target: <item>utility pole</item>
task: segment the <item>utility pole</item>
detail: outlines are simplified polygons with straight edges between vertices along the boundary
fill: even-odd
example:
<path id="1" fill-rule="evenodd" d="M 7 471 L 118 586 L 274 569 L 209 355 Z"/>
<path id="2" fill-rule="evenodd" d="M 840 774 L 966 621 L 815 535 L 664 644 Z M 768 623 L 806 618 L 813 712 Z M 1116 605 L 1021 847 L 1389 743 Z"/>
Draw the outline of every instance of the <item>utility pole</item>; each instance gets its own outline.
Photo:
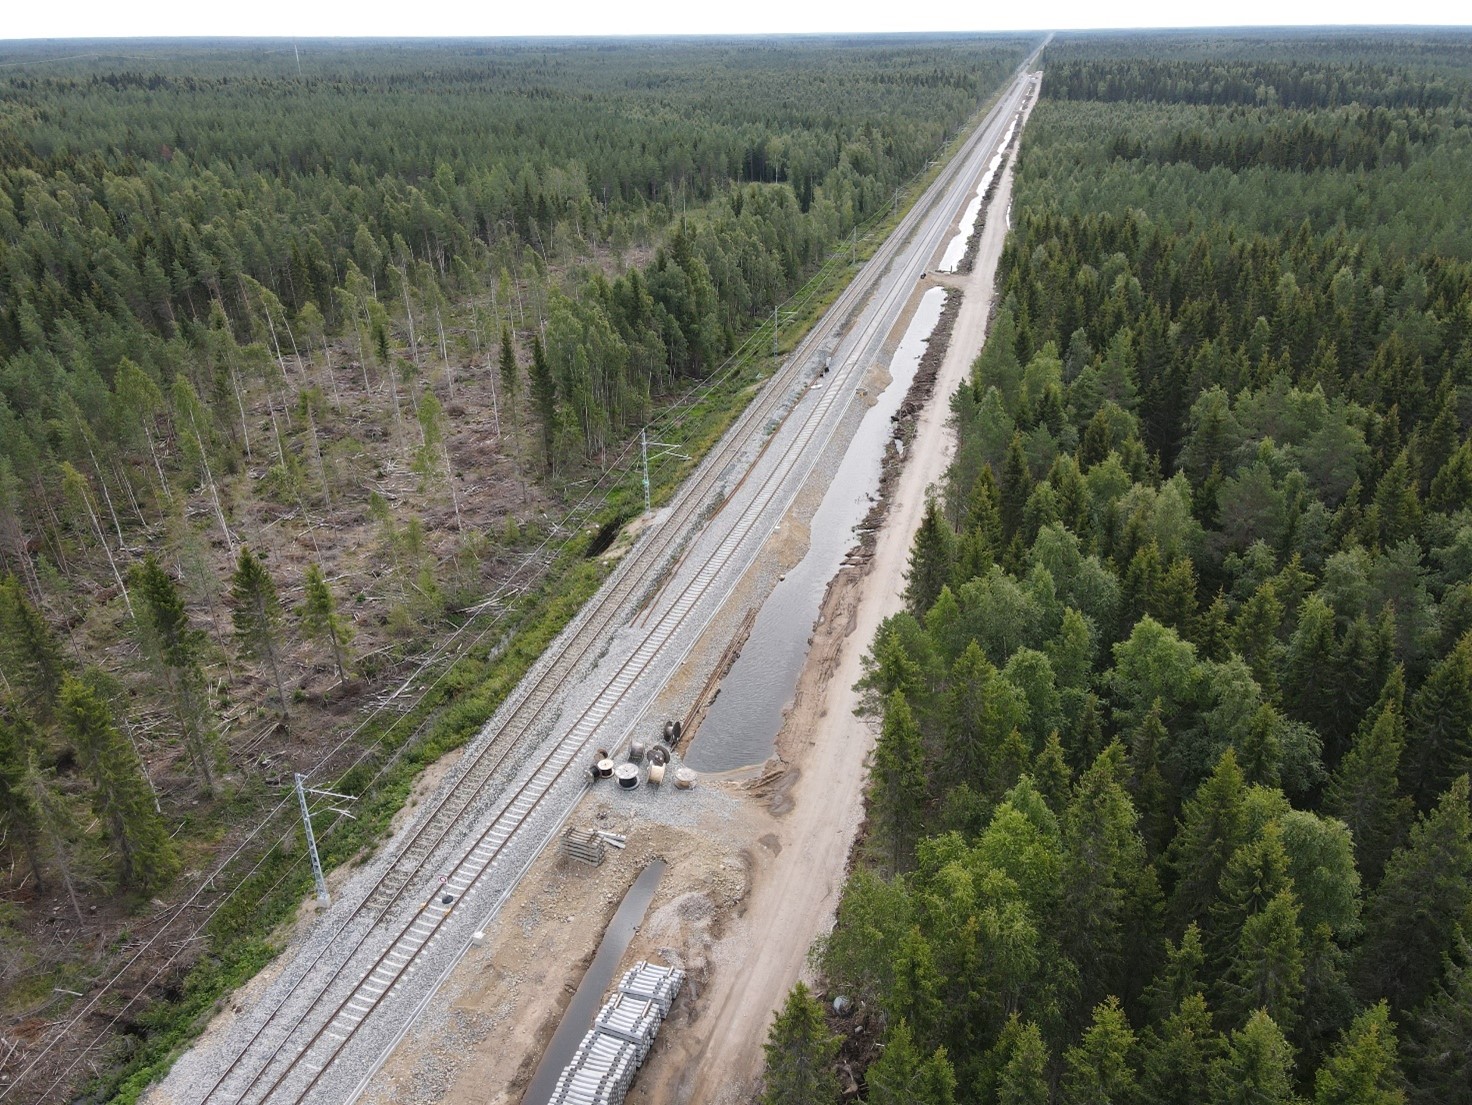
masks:
<path id="1" fill-rule="evenodd" d="M 646 430 L 641 427 L 641 444 L 642 478 L 645 508 L 646 514 L 651 506 L 650 481 L 648 463 L 648 446 Z"/>
<path id="2" fill-rule="evenodd" d="M 774 304 L 773 311 L 773 333 L 772 354 L 774 358 L 778 356 L 779 352 L 778 346 L 779 326 L 778 308 Z"/>
<path id="3" fill-rule="evenodd" d="M 305 835 L 312 867 L 318 901 L 323 905 L 330 904 L 330 894 L 326 885 L 306 798 L 306 793 L 349 801 L 355 801 L 356 797 L 304 786 L 305 776 L 300 773 L 294 773 L 294 786 L 303 822 Z M 352 815 L 336 807 L 329 807 L 332 811 L 351 818 Z"/>
<path id="4" fill-rule="evenodd" d="M 651 509 L 651 484 L 649 470 L 649 445 L 654 445 L 658 451 L 654 454 L 655 460 L 665 456 L 672 456 L 683 461 L 692 459 L 686 454 L 676 451 L 678 447 L 674 444 L 656 441 L 650 443 L 645 429 L 641 428 L 640 436 L 642 476 L 645 509 L 646 513 Z"/>

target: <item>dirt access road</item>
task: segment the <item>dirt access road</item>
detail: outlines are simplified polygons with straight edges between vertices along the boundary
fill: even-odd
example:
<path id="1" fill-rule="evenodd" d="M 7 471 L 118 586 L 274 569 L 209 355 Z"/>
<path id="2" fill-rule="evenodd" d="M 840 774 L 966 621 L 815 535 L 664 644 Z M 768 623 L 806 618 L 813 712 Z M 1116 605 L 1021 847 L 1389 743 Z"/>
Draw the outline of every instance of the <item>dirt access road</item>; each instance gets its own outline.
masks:
<path id="1" fill-rule="evenodd" d="M 854 716 L 862 658 L 881 620 L 899 609 L 909 549 L 930 489 L 942 478 L 955 447 L 947 422 L 950 396 L 965 378 L 985 336 L 1011 193 L 1011 158 L 991 200 L 971 274 L 928 277 L 963 294 L 946 353 L 870 557 L 844 569 L 828 591 L 794 701 L 778 739 L 776 755 L 758 771 L 703 781 L 693 793 L 593 790 L 570 821 L 625 833 L 630 845 L 596 869 L 577 864 L 547 848 L 489 930 L 484 947 L 473 948 L 362 1096 L 371 1104 L 513 1105 L 518 1102 L 621 896 L 648 860 L 658 855 L 670 865 L 648 913 L 625 958 L 625 965 L 640 957 L 681 962 L 690 980 L 627 1099 L 635 1103 L 731 1105 L 756 1099 L 770 1020 L 796 979 L 811 978 L 806 959 L 811 944 L 831 926 L 852 845 L 861 823 L 863 786 L 874 735 L 870 722 Z M 668 693 L 672 713 L 688 702 L 700 668 L 723 649 L 732 626 L 756 594 L 736 595 L 733 619 L 712 625 L 706 646 L 691 653 L 689 681 L 674 680 Z M 780 548 L 778 571 L 795 564 L 804 551 L 806 523 L 801 502 L 787 525 L 799 538 Z"/>

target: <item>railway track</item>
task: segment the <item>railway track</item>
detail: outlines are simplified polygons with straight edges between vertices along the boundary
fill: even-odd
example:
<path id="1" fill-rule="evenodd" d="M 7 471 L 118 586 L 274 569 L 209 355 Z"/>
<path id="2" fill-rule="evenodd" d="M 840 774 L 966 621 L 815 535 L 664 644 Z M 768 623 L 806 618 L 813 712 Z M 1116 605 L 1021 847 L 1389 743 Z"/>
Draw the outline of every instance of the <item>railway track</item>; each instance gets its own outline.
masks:
<path id="1" fill-rule="evenodd" d="M 794 496 L 839 424 L 834 408 L 854 402 L 854 392 L 913 289 L 913 279 L 884 281 L 889 269 L 908 247 L 927 257 L 950 222 L 936 211 L 961 172 L 979 173 L 978 151 L 1015 107 L 1026 81 L 1020 77 L 967 143 L 697 469 L 661 524 L 649 530 L 564 633 L 565 647 L 536 666 L 495 720 L 497 733 L 469 755 L 435 805 L 395 849 L 385 873 L 336 924 L 336 931 L 300 972 L 301 977 L 210 1084 L 200 1102 L 246 1105 L 277 1101 L 299 1103 L 321 1097 L 325 1075 L 370 1019 L 403 993 L 404 984 L 425 951 L 468 898 L 475 897 L 521 827 L 548 810 L 549 797 L 579 772 L 602 727 L 682 630 L 686 630 L 785 488 Z M 720 541 L 676 595 L 652 599 L 645 636 L 535 769 L 492 803 L 494 813 L 469 843 L 454 840 L 527 745 L 547 733 L 558 694 L 599 654 L 635 599 L 651 590 L 718 493 L 723 505 L 710 522 Z M 774 417 L 793 399 L 794 387 L 814 363 L 817 354 L 876 291 L 880 296 L 857 331 L 843 335 L 823 392 L 800 414 L 800 422 L 750 487 L 744 474 L 730 491 L 723 489 L 733 464 L 752 449 Z M 448 870 L 426 896 L 421 879 L 434 869 Z M 456 859 L 435 869 L 429 861 L 454 845 Z M 726 509 L 740 490 L 745 506 L 740 512 Z M 301 1006 L 292 1016 L 283 1013 L 292 1002 Z"/>

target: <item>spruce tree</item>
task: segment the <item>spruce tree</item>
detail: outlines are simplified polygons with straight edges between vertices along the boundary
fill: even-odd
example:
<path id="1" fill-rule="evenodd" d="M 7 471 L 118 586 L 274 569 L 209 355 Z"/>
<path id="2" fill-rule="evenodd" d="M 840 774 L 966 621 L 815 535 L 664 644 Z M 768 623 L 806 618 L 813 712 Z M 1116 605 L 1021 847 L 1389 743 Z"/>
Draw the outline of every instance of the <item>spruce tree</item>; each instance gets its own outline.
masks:
<path id="1" fill-rule="evenodd" d="M 1244 779 L 1249 785 L 1277 788 L 1281 782 L 1282 748 L 1278 735 L 1283 722 L 1271 703 L 1263 702 L 1254 714 L 1241 741 L 1239 753 Z"/>
<path id="2" fill-rule="evenodd" d="M 31 871 L 38 892 L 44 892 L 44 879 L 41 859 L 40 816 L 28 778 L 31 771 L 31 736 L 28 725 L 0 702 L 0 839 L 23 856 Z"/>
<path id="3" fill-rule="evenodd" d="M 871 811 L 879 836 L 886 842 L 891 873 L 907 870 L 913 862 L 915 845 L 923 826 L 923 809 L 926 791 L 925 765 L 919 730 L 904 694 L 895 691 L 887 701 L 882 729 L 875 746 L 869 793 Z"/>
<path id="4" fill-rule="evenodd" d="M 166 827 L 154 807 L 151 793 L 133 748 L 117 730 L 106 702 L 89 685 L 69 675 L 63 682 L 60 698 L 60 722 L 93 786 L 92 805 L 113 849 L 120 888 L 145 894 L 167 884 L 178 869 L 178 859 Z"/>
<path id="5" fill-rule="evenodd" d="M 1283 890 L 1274 897 L 1262 911 L 1248 918 L 1242 927 L 1236 956 L 1230 964 L 1224 980 L 1223 1014 L 1231 1020 L 1243 1024 L 1254 1010 L 1265 1010 L 1280 1028 L 1291 1030 L 1303 1000 L 1304 963 L 1302 934 L 1298 923 L 1299 905 L 1290 890 Z"/>
<path id="6" fill-rule="evenodd" d="M 19 691 L 22 705 L 40 722 L 50 720 L 64 675 L 63 660 L 49 626 L 28 599 L 15 576 L 7 575 L 0 582 L 0 675 Z"/>
<path id="7" fill-rule="evenodd" d="M 1283 703 L 1288 716 L 1313 726 L 1324 741 L 1324 759 L 1330 765 L 1337 763 L 1343 752 L 1343 734 L 1338 730 L 1339 709 L 1336 702 L 1341 690 L 1329 675 L 1337 666 L 1339 651 L 1333 611 L 1321 597 L 1314 595 L 1306 599 L 1299 608 L 1297 626 L 1289 642 L 1285 659 L 1283 686 Z"/>
<path id="8" fill-rule="evenodd" d="M 926 1057 L 917 1045 L 907 1023 L 900 1019 L 886 1035 L 884 1049 L 879 1058 L 870 1065 L 866 1074 L 868 1092 L 867 1105 L 955 1105 L 956 1076 L 943 1047 Z"/>
<path id="9" fill-rule="evenodd" d="M 1279 1027 L 1267 1012 L 1259 1010 L 1252 1014 L 1243 1028 L 1231 1034 L 1225 1054 L 1212 1062 L 1208 1076 L 1208 1105 L 1296 1105 L 1297 1099 L 1293 1091 L 1294 1053 Z"/>
<path id="10" fill-rule="evenodd" d="M 278 657 L 279 643 L 278 638 L 281 610 L 276 588 L 264 564 L 249 548 L 242 546 L 232 580 L 230 599 L 236 640 L 242 655 L 247 658 L 264 659 L 268 664 L 277 694 L 279 710 L 282 717 L 287 715 L 287 705 Z"/>
<path id="11" fill-rule="evenodd" d="M 533 341 L 533 356 L 531 369 L 530 390 L 536 413 L 541 426 L 543 449 L 546 468 L 549 473 L 554 471 L 557 424 L 557 407 L 558 397 L 557 386 L 540 335 L 535 335 Z"/>
<path id="12" fill-rule="evenodd" d="M 208 699 L 201 665 L 202 633 L 191 626 L 175 581 L 149 554 L 133 570 L 135 591 L 140 599 L 136 621 L 144 653 L 151 659 L 166 691 L 172 700 L 185 744 L 206 793 L 214 789 L 215 736 L 208 717 Z"/>
<path id="13" fill-rule="evenodd" d="M 1407 1099 L 1399 1065 L 1396 1033 L 1386 1003 L 1382 1001 L 1362 1012 L 1345 1032 L 1335 1050 L 1319 1067 L 1316 1074 L 1314 1105 L 1404 1105 Z"/>
<path id="14" fill-rule="evenodd" d="M 1276 821 L 1270 821 L 1257 838 L 1239 847 L 1233 854 L 1220 877 L 1216 896 L 1210 907 L 1210 945 L 1216 952 L 1215 961 L 1224 966 L 1236 952 L 1244 927 L 1249 920 L 1264 911 L 1277 895 L 1294 887 L 1289 872 L 1289 858 L 1284 848 L 1281 827 Z"/>
<path id="15" fill-rule="evenodd" d="M 1003 468 L 1000 487 L 1000 511 L 1004 541 L 1011 541 L 1022 536 L 1025 507 L 1034 486 L 1025 451 L 1021 432 L 1014 434 L 1009 445 Z"/>
<path id="16" fill-rule="evenodd" d="M 1247 828 L 1244 806 L 1245 790 L 1244 781 L 1233 750 L 1228 747 L 1213 771 L 1183 808 L 1180 827 L 1167 850 L 1167 863 L 1175 876 L 1175 886 L 1170 898 L 1170 916 L 1174 924 L 1182 928 L 1191 920 L 1201 918 L 1216 897 L 1218 882 L 1231 857 L 1246 840 Z"/>
<path id="17" fill-rule="evenodd" d="M 1369 727 L 1360 730 L 1330 781 L 1324 797 L 1324 810 L 1346 823 L 1352 835 L 1357 864 L 1367 887 L 1377 884 L 1392 850 L 1403 840 L 1413 813 L 1413 801 L 1401 793 L 1399 775 L 1401 755 L 1404 747 L 1405 725 L 1397 705 L 1387 702 Z"/>
<path id="18" fill-rule="evenodd" d="M 764 1048 L 766 1062 L 762 1105 L 831 1105 L 838 1098 L 839 1086 L 833 1065 L 842 1038 L 828 1030 L 821 1005 L 800 980 L 793 988 L 770 1028 Z"/>
<path id="19" fill-rule="evenodd" d="M 1444 957 L 1454 949 L 1459 927 L 1472 909 L 1472 814 L 1468 805 L 1468 776 L 1459 777 L 1437 803 L 1411 830 L 1406 844 L 1392 852 L 1381 881 L 1367 901 L 1356 976 L 1361 995 L 1389 998 L 1392 1010 L 1411 1010 L 1432 990 Z"/>
<path id="20" fill-rule="evenodd" d="M 1134 1101 L 1137 1087 L 1136 1040 L 1118 1000 L 1112 997 L 1094 1008 L 1093 1019 L 1078 1045 L 1068 1048 L 1064 1055 L 1064 1071 L 1061 1084 L 1060 1101 L 1065 1105 L 1117 1105 Z"/>
<path id="21" fill-rule="evenodd" d="M 1168 745 L 1168 735 L 1161 719 L 1161 701 L 1156 699 L 1151 710 L 1147 713 L 1130 741 L 1130 777 L 1128 785 L 1136 808 L 1139 812 L 1139 828 L 1148 853 L 1152 858 L 1160 854 L 1169 842 L 1172 827 L 1168 801 L 1168 790 L 1160 769 L 1160 759 Z"/>
<path id="22" fill-rule="evenodd" d="M 1031 773 L 1035 786 L 1055 815 L 1061 815 L 1067 808 L 1071 799 L 1072 777 L 1059 732 L 1055 730 L 1050 733 L 1033 762 Z"/>
<path id="23" fill-rule="evenodd" d="M 1203 1102 L 1206 1098 L 1210 1066 L 1225 1052 L 1225 1042 L 1215 1029 L 1204 997 L 1197 991 L 1183 997 L 1176 1010 L 1157 1024 L 1150 1025 L 1140 1034 L 1141 1071 L 1138 1100 L 1141 1105 L 1178 1105 L 1189 1102 Z"/>
<path id="24" fill-rule="evenodd" d="M 1465 1105 L 1472 1097 L 1472 935 L 1463 932 L 1458 938 L 1455 954 L 1448 958 L 1445 972 L 1427 999 L 1411 1016 L 1411 1032 L 1407 1040 L 1407 1069 L 1411 1075 L 1411 1099 L 1414 1105 Z"/>
<path id="25" fill-rule="evenodd" d="M 955 536 L 948 523 L 944 520 L 938 502 L 930 498 L 915 536 L 906 577 L 907 581 L 905 599 L 910 610 L 918 617 L 923 617 L 950 580 L 955 556 Z"/>
<path id="26" fill-rule="evenodd" d="M 1409 711 L 1406 755 L 1403 766 L 1403 780 L 1421 809 L 1428 808 L 1456 776 L 1472 770 L 1472 632 L 1461 638 L 1453 649 L 1433 670 L 1414 697 Z"/>
<path id="27" fill-rule="evenodd" d="M 1158 938 L 1153 931 L 1158 921 L 1150 908 L 1156 897 L 1153 868 L 1148 865 L 1144 846 L 1136 830 L 1136 812 L 1122 783 L 1126 776 L 1123 749 L 1116 743 L 1110 745 L 1078 780 L 1070 806 L 1062 820 L 1065 857 L 1057 931 L 1064 950 L 1081 971 L 1081 1000 L 1087 1006 L 1111 993 L 1126 996 L 1129 967 L 1135 957 L 1128 955 L 1129 947 L 1142 941 L 1153 948 Z"/>
<path id="28" fill-rule="evenodd" d="M 1020 1023 L 1014 1015 L 999 1041 L 998 1050 L 1006 1052 L 995 1078 L 996 1088 L 995 1098 L 997 1105 L 1048 1105 L 1049 1097 L 1047 1071 L 1048 1053 L 1038 1026 L 1032 1022 Z"/>
<path id="29" fill-rule="evenodd" d="M 1247 663 L 1257 684 L 1262 688 L 1265 698 L 1276 699 L 1279 685 L 1278 674 L 1283 665 L 1284 649 L 1277 637 L 1285 613 L 1277 597 L 1276 586 L 1272 580 L 1262 583 L 1240 610 L 1233 626 L 1233 642 L 1235 649 Z"/>
<path id="30" fill-rule="evenodd" d="M 329 643 L 339 682 L 346 680 L 345 661 L 345 649 L 353 634 L 351 623 L 337 611 L 335 600 L 319 566 L 313 563 L 308 565 L 304 580 L 305 598 L 299 614 L 303 630 L 310 638 Z"/>
<path id="31" fill-rule="evenodd" d="M 1001 496 L 992 467 L 989 463 L 983 465 L 969 498 L 966 521 L 967 532 L 976 532 L 994 557 L 1001 551 L 1005 540 L 1003 530 L 1001 510 Z"/>
<path id="32" fill-rule="evenodd" d="M 1199 925 L 1193 921 L 1185 929 L 1178 944 L 1165 939 L 1165 963 L 1145 991 L 1145 1002 L 1155 1020 L 1164 1020 L 1190 995 L 1204 993 L 1207 980 L 1205 974 L 1206 954 Z"/>

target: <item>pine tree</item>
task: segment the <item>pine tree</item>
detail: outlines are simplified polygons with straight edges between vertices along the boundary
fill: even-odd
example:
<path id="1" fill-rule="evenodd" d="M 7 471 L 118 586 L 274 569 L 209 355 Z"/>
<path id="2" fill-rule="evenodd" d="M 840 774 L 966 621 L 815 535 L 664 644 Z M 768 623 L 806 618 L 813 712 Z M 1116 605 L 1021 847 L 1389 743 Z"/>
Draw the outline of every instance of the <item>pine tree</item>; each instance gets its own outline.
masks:
<path id="1" fill-rule="evenodd" d="M 1366 903 L 1364 931 L 1356 974 L 1361 994 L 1388 997 L 1393 1010 L 1412 1010 L 1434 986 L 1444 956 L 1453 950 L 1459 926 L 1472 908 L 1472 811 L 1468 807 L 1469 783 L 1466 775 L 1457 779 L 1435 807 L 1412 827 L 1406 844 L 1392 852 L 1381 881 Z"/>
<path id="2" fill-rule="evenodd" d="M 839 1084 L 832 1065 L 842 1039 L 827 1029 L 821 1006 L 803 982 L 798 982 L 790 992 L 782 1010 L 777 1013 L 764 1047 L 766 1057 L 765 1084 L 761 1099 L 763 1105 L 831 1105 L 838 1098 Z"/>
<path id="3" fill-rule="evenodd" d="M 1382 1001 L 1362 1012 L 1343 1035 L 1336 1049 L 1317 1070 L 1314 1105 L 1404 1105 L 1407 1099 L 1398 1061 L 1396 1033 L 1386 1003 Z"/>
<path id="4" fill-rule="evenodd" d="M 281 610 L 275 586 L 263 562 L 247 547 L 242 546 L 233 578 L 230 597 L 236 640 L 242 655 L 247 658 L 266 660 L 272 675 L 281 716 L 286 717 L 287 706 L 277 653 Z"/>
<path id="5" fill-rule="evenodd" d="M 887 1034 L 883 1053 L 869 1066 L 866 1076 L 868 1090 L 867 1105 L 955 1105 L 956 1077 L 944 1049 L 939 1047 L 928 1059 L 917 1046 L 907 1023 L 900 1019 Z"/>
<path id="6" fill-rule="evenodd" d="M 337 611 L 336 603 L 319 566 L 313 563 L 308 565 L 304 580 L 305 598 L 299 614 L 303 631 L 310 637 L 319 641 L 325 640 L 330 646 L 339 682 L 346 679 L 345 662 L 345 649 L 353 634 L 351 623 Z"/>
<path id="7" fill-rule="evenodd" d="M 175 582 L 149 554 L 133 569 L 134 585 L 140 599 L 136 622 L 145 654 L 151 659 L 173 703 L 187 749 L 206 793 L 212 791 L 214 783 L 215 738 L 207 718 L 207 698 L 200 661 L 202 634 L 190 626 L 183 602 Z"/>
<path id="8" fill-rule="evenodd" d="M 875 746 L 869 794 L 870 807 L 878 832 L 888 845 L 891 873 L 907 870 L 913 862 L 914 848 L 923 826 L 923 808 L 926 790 L 924 755 L 918 727 L 905 696 L 896 690 L 887 701 L 882 729 Z"/>
<path id="9" fill-rule="evenodd" d="M 169 883 L 178 868 L 178 859 L 166 827 L 155 809 L 150 791 L 134 751 L 115 726 L 108 705 L 84 681 L 68 676 L 62 684 L 59 713 L 62 727 L 93 785 L 92 804 L 115 854 L 119 887 L 145 894 Z"/>

